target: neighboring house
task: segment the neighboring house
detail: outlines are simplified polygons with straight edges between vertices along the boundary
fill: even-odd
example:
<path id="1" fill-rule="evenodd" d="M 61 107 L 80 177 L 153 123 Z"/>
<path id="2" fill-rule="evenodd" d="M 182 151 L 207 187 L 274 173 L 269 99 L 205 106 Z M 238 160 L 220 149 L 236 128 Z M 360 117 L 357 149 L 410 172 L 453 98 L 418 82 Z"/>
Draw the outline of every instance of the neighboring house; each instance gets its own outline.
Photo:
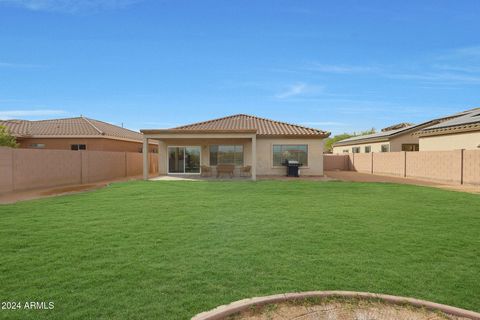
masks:
<path id="1" fill-rule="evenodd" d="M 346 153 L 359 153 L 382 152 L 409 151 L 419 151 L 419 138 L 411 134 L 421 129 L 429 124 L 414 125 L 402 123 L 385 128 L 380 132 L 361 136 L 357 136 L 342 140 L 333 145 L 333 154 Z"/>
<path id="2" fill-rule="evenodd" d="M 453 150 L 457 149 L 478 150 L 480 149 L 480 108 L 469 110 L 450 116 L 450 119 L 434 125 L 425 128 L 415 133 L 415 136 L 419 138 L 420 151 Z"/>
<path id="3" fill-rule="evenodd" d="M 381 152 L 412 151 L 447 150 L 464 149 L 474 149 L 479 148 L 480 142 L 480 108 L 476 108 L 447 116 L 435 119 L 416 125 L 412 125 L 407 123 L 403 123 L 385 128 L 381 132 L 373 134 L 349 138 L 338 142 L 333 145 L 333 153 L 358 153 Z"/>
<path id="4" fill-rule="evenodd" d="M 203 171 L 215 171 L 221 165 L 227 165 L 234 166 L 237 176 L 248 166 L 250 176 L 255 180 L 257 175 L 285 175 L 286 169 L 282 164 L 287 160 L 297 160 L 302 164 L 301 175 L 323 175 L 323 139 L 329 136 L 329 132 L 243 114 L 239 114 L 203 122 L 196 123 L 171 129 L 147 129 L 141 130 L 145 137 L 144 149 L 147 141 L 156 140 L 159 144 L 159 174 L 199 174 Z M 144 163 L 148 160 L 145 154 Z"/>
<path id="5" fill-rule="evenodd" d="M 104 122 L 83 117 L 70 118 L 34 121 L 22 120 L 0 120 L 0 125 L 5 126 L 16 139 L 20 148 L 49 149 L 78 150 L 113 151 L 132 152 L 142 152 L 143 138 L 141 133 L 130 130 Z M 159 146 L 152 142 L 149 147 L 149 152 L 157 152 Z"/>

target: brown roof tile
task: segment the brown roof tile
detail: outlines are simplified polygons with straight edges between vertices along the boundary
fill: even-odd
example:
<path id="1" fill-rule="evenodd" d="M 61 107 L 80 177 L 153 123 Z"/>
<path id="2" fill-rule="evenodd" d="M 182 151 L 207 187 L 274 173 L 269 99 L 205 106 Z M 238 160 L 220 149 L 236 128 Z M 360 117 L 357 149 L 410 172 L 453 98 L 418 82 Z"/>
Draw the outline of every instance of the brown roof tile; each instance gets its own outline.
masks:
<path id="1" fill-rule="evenodd" d="M 53 136 L 64 137 L 79 136 L 106 137 L 142 141 L 142 134 L 137 132 L 100 121 L 83 117 L 77 117 L 75 118 L 56 119 L 35 121 L 21 120 L 0 120 L 0 125 L 6 126 L 12 135 L 19 137 L 32 136 L 38 137 L 45 136 Z"/>
<path id="2" fill-rule="evenodd" d="M 217 130 L 220 131 L 251 130 L 256 130 L 257 135 L 270 136 L 278 135 L 287 136 L 320 136 L 325 137 L 329 136 L 329 132 L 288 123 L 242 114 L 233 115 L 225 117 L 202 122 L 195 123 L 178 127 L 172 129 L 172 131 L 179 130 L 183 132 L 190 130 L 195 131 L 213 131 Z"/>

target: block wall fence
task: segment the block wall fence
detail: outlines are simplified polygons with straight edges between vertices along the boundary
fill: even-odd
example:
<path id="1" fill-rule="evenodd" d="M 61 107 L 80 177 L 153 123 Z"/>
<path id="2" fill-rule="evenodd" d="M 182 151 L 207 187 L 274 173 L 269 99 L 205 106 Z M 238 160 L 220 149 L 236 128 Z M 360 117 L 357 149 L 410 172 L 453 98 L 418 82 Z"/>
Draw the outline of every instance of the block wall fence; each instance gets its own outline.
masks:
<path id="1" fill-rule="evenodd" d="M 140 176 L 143 170 L 142 154 L 130 152 L 86 151 L 55 150 L 17 149 L 0 147 L 0 193 L 40 188 L 90 183 L 127 177 Z M 158 173 L 158 155 L 150 153 L 150 173 Z"/>
<path id="2" fill-rule="evenodd" d="M 343 155 L 324 155 L 324 170 L 337 170 L 354 171 L 373 174 L 398 176 L 409 178 L 415 178 L 454 184 L 467 184 L 480 185 L 480 150 L 465 150 L 444 151 L 399 152 L 377 153 L 351 153 Z"/>

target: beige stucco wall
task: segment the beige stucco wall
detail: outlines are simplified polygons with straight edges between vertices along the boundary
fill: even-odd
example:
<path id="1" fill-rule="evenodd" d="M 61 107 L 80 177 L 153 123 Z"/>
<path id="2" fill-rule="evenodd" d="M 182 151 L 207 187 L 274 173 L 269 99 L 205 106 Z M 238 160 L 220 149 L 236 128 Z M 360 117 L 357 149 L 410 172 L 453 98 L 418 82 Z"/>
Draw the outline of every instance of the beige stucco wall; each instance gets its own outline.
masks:
<path id="1" fill-rule="evenodd" d="M 391 146 L 389 141 L 385 141 L 383 142 L 378 142 L 370 143 L 358 144 L 346 146 L 342 146 L 334 147 L 333 149 L 333 153 L 336 154 L 340 154 L 344 153 L 344 150 L 348 150 L 348 153 L 352 153 L 352 148 L 355 147 L 360 147 L 360 153 L 365 153 L 365 147 L 367 146 L 371 146 L 371 152 L 381 152 L 381 146 L 383 145 L 387 145 Z"/>
<path id="2" fill-rule="evenodd" d="M 88 151 L 103 151 L 126 152 L 139 152 L 142 148 L 142 142 L 135 142 L 101 138 L 29 138 L 25 139 L 19 139 L 20 148 L 26 148 L 31 149 L 33 144 L 45 144 L 44 149 L 71 150 L 71 144 L 86 144 Z M 158 149 L 156 145 L 150 145 L 150 152 L 154 152 L 154 149 Z"/>
<path id="3" fill-rule="evenodd" d="M 286 171 L 285 167 L 282 166 L 278 167 L 273 166 L 273 144 L 308 144 L 308 166 L 300 167 L 300 175 L 306 176 L 323 175 L 323 149 L 324 141 L 321 139 L 287 139 L 283 138 L 275 139 L 258 138 L 257 141 L 257 175 L 284 175 Z"/>
<path id="4" fill-rule="evenodd" d="M 420 151 L 431 151 L 454 150 L 458 149 L 475 150 L 479 150 L 480 142 L 480 131 L 474 132 L 455 134 L 437 136 L 425 137 L 420 137 Z"/>
<path id="5" fill-rule="evenodd" d="M 252 165 L 251 156 L 251 139 L 242 138 L 232 139 L 220 139 L 216 138 L 208 139 L 202 138 L 197 139 L 193 138 L 194 139 L 165 139 L 159 140 L 159 174 L 164 175 L 168 173 L 168 153 L 167 151 L 169 146 L 201 146 L 201 165 L 210 166 L 210 157 L 209 155 L 210 145 L 224 144 L 225 145 L 243 145 L 244 153 L 244 165 Z"/>
<path id="6" fill-rule="evenodd" d="M 257 175 L 284 175 L 286 170 L 284 166 L 278 167 L 273 167 L 273 144 L 308 144 L 308 166 L 301 168 L 301 175 L 323 175 L 323 139 L 291 139 L 285 138 L 273 139 L 257 138 L 257 146 L 256 150 L 257 158 Z M 167 150 L 168 146 L 201 146 L 201 165 L 209 166 L 209 153 L 210 145 L 215 144 L 242 144 L 244 147 L 244 165 L 252 165 L 252 151 L 251 153 L 252 140 L 247 138 L 225 139 L 213 138 L 211 139 L 203 138 L 197 139 L 165 139 L 159 140 L 159 174 L 167 174 L 168 170 L 168 161 Z"/>
<path id="7" fill-rule="evenodd" d="M 401 135 L 390 140 L 390 152 L 398 152 L 402 151 L 402 144 L 419 144 L 419 140 L 418 136 L 413 135 L 409 133 L 407 134 Z"/>
<path id="8" fill-rule="evenodd" d="M 389 145 L 390 152 L 397 152 L 402 151 L 402 144 L 418 144 L 419 140 L 418 136 L 415 136 L 409 133 L 408 133 L 393 138 L 383 142 L 364 143 L 346 146 L 339 146 L 333 148 L 333 154 L 341 154 L 347 148 L 350 154 L 352 151 L 352 147 L 361 147 L 360 153 L 365 153 L 365 146 L 371 146 L 371 152 L 381 152 L 381 146 L 385 144 Z"/>

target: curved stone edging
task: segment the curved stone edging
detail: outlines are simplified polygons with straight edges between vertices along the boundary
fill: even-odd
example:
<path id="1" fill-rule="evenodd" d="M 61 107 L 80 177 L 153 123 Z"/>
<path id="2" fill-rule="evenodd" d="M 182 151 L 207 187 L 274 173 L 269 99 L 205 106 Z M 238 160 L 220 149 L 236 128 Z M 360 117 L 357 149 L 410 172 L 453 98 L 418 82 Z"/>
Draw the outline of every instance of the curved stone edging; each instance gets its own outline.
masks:
<path id="1" fill-rule="evenodd" d="M 261 297 L 257 297 L 245 299 L 233 302 L 227 305 L 220 306 L 210 311 L 200 313 L 192 318 L 192 320 L 217 320 L 238 312 L 244 311 L 254 305 L 261 305 L 284 302 L 294 300 L 312 298 L 323 298 L 327 297 L 350 298 L 373 299 L 379 299 L 387 303 L 394 304 L 409 304 L 416 307 L 422 307 L 427 309 L 440 311 L 453 316 L 463 317 L 474 320 L 480 320 L 480 313 L 428 301 L 411 298 L 364 292 L 340 291 L 309 291 L 311 292 L 291 293 L 287 293 Z"/>

